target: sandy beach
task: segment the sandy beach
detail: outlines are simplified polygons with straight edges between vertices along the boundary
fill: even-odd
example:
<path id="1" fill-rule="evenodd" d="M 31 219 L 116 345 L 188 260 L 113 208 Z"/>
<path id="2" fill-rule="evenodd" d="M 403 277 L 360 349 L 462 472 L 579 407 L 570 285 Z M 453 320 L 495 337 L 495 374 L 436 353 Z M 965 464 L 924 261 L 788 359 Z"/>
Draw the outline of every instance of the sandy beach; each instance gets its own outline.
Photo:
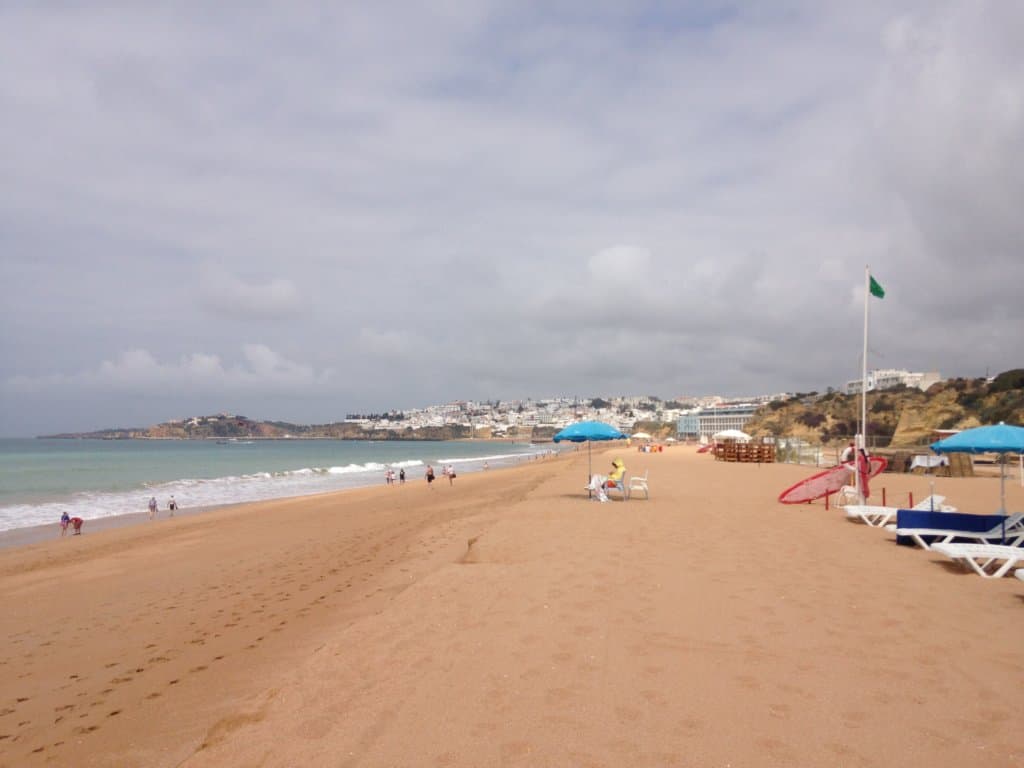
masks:
<path id="1" fill-rule="evenodd" d="M 620 454 L 632 473 L 650 472 L 651 498 L 600 504 L 586 498 L 587 451 L 437 482 L 362 489 L 309 498 L 255 504 L 58 538 L 0 551 L 3 653 L 0 668 L 0 766 L 837 766 L 1024 766 L 1024 744 L 1017 719 L 1024 669 L 1024 581 L 985 580 L 925 551 L 895 545 L 893 534 L 853 523 L 823 505 L 777 505 L 777 493 L 814 470 L 792 465 L 726 464 L 682 446 L 647 455 L 628 448 L 594 451 L 594 468 L 604 470 Z M 963 511 L 991 512 L 999 505 L 997 478 L 935 479 L 935 489 Z M 928 495 L 930 477 L 884 474 L 871 487 L 894 504 Z M 1007 482 L 1008 508 L 1024 511 L 1024 494 L 1018 482 Z"/>

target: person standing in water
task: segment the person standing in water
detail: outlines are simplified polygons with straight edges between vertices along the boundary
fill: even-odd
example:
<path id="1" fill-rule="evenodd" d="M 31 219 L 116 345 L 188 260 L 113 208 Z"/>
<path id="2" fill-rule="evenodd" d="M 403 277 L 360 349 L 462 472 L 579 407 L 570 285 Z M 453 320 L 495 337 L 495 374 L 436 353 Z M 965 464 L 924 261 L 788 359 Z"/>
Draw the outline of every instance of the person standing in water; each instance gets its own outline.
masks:
<path id="1" fill-rule="evenodd" d="M 154 495 L 149 501 L 148 505 L 149 515 L 149 519 L 154 519 L 157 511 L 157 501 Z"/>

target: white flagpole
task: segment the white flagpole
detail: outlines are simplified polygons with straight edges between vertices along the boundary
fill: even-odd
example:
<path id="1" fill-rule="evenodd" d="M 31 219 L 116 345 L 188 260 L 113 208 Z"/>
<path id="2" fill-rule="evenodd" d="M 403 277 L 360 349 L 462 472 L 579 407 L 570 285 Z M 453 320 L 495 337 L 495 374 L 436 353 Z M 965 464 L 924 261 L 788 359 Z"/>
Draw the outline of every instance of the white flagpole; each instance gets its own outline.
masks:
<path id="1" fill-rule="evenodd" d="M 866 264 L 864 283 L 864 311 L 863 334 L 862 364 L 860 438 L 854 465 L 857 492 L 862 504 L 866 501 L 863 491 L 859 469 L 860 465 L 860 449 L 866 449 L 867 437 L 866 403 L 867 381 L 868 324 L 870 284 L 870 268 Z"/>

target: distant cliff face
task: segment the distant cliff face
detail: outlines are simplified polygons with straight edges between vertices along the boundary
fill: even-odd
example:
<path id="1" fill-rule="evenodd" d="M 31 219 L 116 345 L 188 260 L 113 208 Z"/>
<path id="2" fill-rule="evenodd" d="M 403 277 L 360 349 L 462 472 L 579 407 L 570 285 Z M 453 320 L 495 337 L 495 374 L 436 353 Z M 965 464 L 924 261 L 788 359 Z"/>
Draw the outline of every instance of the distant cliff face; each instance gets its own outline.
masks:
<path id="1" fill-rule="evenodd" d="M 241 439 L 308 438 L 370 440 L 413 440 L 434 441 L 463 439 L 475 436 L 467 426 L 451 425 L 414 429 L 410 426 L 402 430 L 368 429 L 359 423 L 341 422 L 319 425 L 298 425 L 285 422 L 266 422 L 254 421 L 242 416 L 212 416 L 159 424 L 151 427 L 101 430 L 87 433 L 65 433 L 47 436 L 62 438 L 129 439 Z M 531 439 L 528 431 L 521 439 Z"/>
<path id="2" fill-rule="evenodd" d="M 955 379 L 934 385 L 926 392 L 914 389 L 900 388 L 868 393 L 867 402 L 868 433 L 882 445 L 897 447 L 919 446 L 930 442 L 936 429 L 961 429 L 1003 421 L 1014 424 L 1024 424 L 1024 368 L 999 374 L 990 384 L 983 379 Z M 859 396 L 832 393 L 823 395 L 812 394 L 770 404 L 760 409 L 744 430 L 755 436 L 794 436 L 816 443 L 836 443 L 850 439 L 857 432 L 861 405 Z"/>

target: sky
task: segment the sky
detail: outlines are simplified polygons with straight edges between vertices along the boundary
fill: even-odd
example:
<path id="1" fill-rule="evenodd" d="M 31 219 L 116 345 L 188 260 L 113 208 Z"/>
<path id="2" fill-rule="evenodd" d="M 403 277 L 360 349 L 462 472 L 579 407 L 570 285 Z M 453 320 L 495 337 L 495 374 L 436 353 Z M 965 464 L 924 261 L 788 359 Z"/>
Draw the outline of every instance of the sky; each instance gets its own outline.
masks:
<path id="1" fill-rule="evenodd" d="M 742 395 L 835 388 L 860 375 L 866 265 L 887 293 L 870 301 L 869 366 L 975 377 L 1024 366 L 1024 218 L 1017 209 L 1024 199 L 1024 4 L 999 0 L 704 2 L 451 2 L 424 3 L 36 3 L 3 3 L 0 11 L 0 437 L 136 426 L 219 411 L 306 424 L 457 400 L 632 395 Z"/>

